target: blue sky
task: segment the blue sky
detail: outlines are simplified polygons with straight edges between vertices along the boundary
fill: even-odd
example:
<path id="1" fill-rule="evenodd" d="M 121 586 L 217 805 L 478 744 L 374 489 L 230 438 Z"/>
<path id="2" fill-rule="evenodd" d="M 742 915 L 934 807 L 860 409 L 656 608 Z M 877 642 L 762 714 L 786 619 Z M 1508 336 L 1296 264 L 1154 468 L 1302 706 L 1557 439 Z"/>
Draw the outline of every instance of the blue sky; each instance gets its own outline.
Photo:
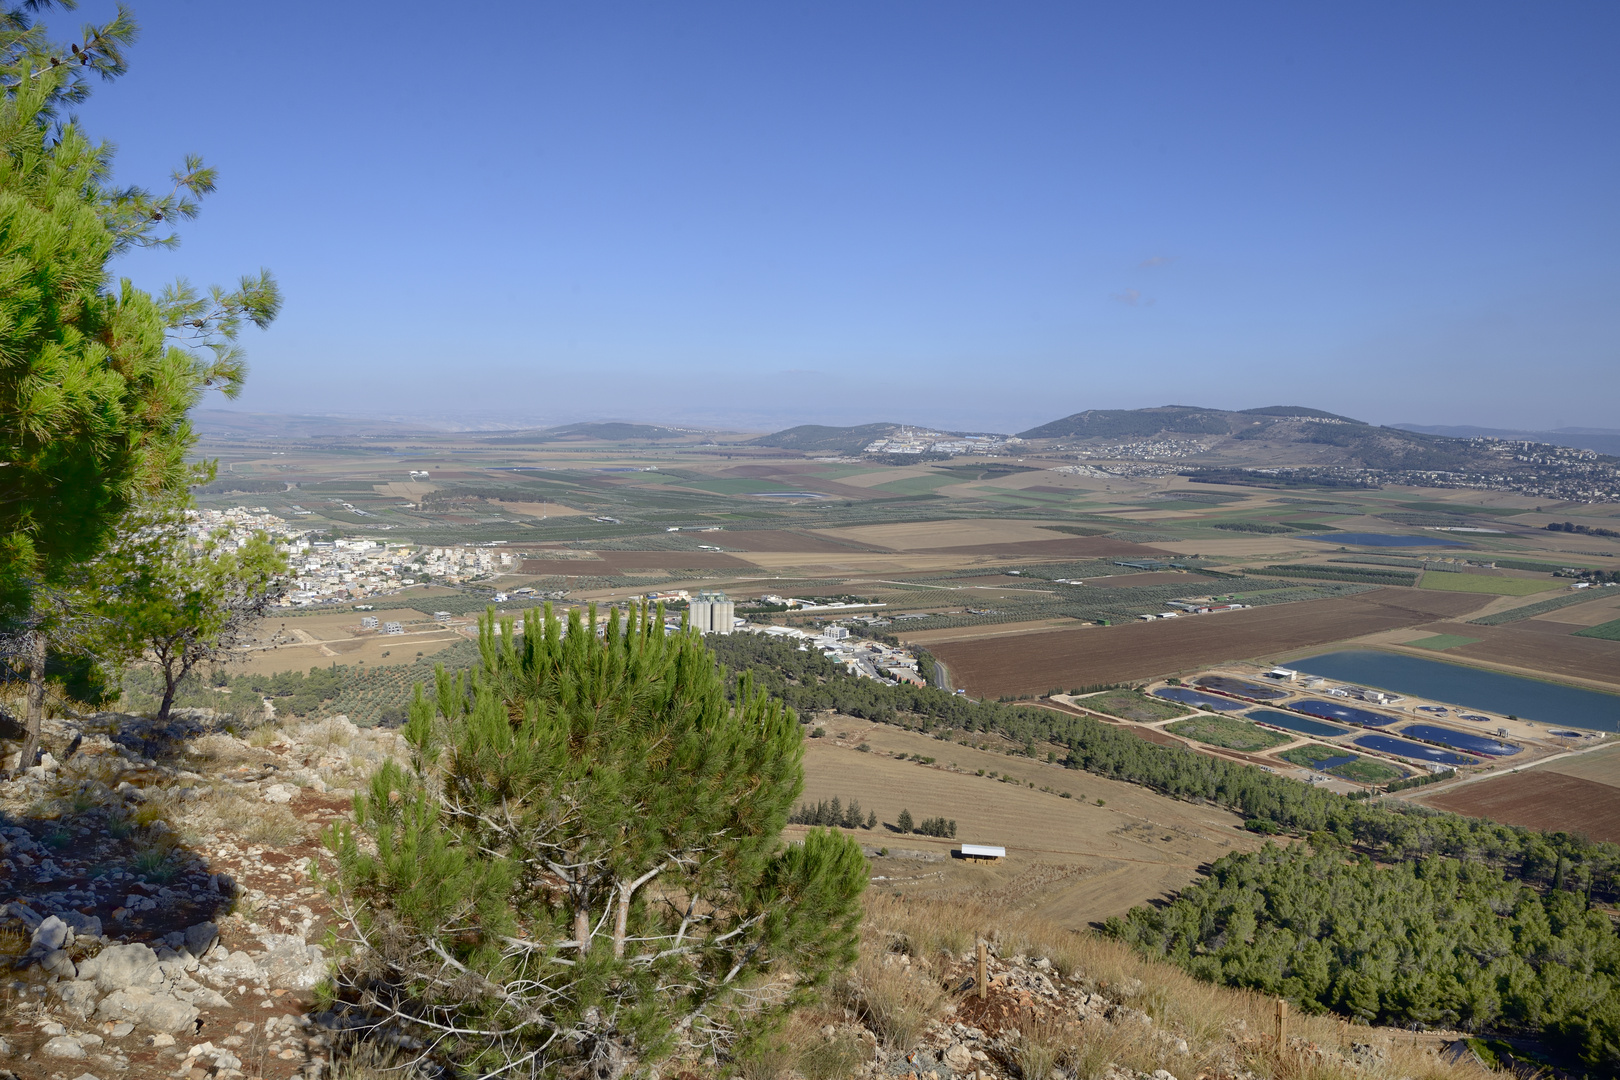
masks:
<path id="1" fill-rule="evenodd" d="M 1620 66 L 1612 63 L 1620 10 L 1614 3 L 863 3 L 228 3 L 134 0 L 144 31 L 127 77 L 101 89 L 80 114 L 89 131 L 119 144 L 118 178 L 156 186 L 187 151 L 221 168 L 221 186 L 176 252 L 137 253 L 118 268 L 150 288 L 181 273 L 202 284 L 269 266 L 286 290 L 286 313 L 269 333 L 248 335 L 253 372 L 240 409 L 544 422 L 607 417 L 755 427 L 895 420 L 1010 431 L 1086 408 L 1304 403 L 1380 422 L 1613 427 L 1620 381 Z M 73 21 L 111 8 L 88 0 Z"/>

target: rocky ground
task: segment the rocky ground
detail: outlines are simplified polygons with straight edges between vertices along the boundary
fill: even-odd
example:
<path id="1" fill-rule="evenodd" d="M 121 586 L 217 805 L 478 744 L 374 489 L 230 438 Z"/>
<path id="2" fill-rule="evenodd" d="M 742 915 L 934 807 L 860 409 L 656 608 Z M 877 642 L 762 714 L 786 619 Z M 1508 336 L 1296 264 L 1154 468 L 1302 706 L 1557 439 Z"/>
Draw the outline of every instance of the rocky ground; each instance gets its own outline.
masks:
<path id="1" fill-rule="evenodd" d="M 45 762 L 18 781 L 0 782 L 0 957 L 10 971 L 0 989 L 0 1062 L 20 1080 L 159 1076 L 284 1079 L 318 1072 L 338 1024 L 330 1014 L 312 1014 L 313 988 L 325 972 L 326 893 L 310 878 L 322 855 L 320 827 L 347 814 L 353 789 L 395 746 L 389 731 L 362 731 L 341 717 L 310 725 L 260 728 L 237 739 L 204 714 L 183 715 L 162 726 L 133 715 L 101 714 L 81 719 L 47 722 Z"/>
<path id="2" fill-rule="evenodd" d="M 329 965 L 330 900 L 318 879 L 325 857 L 320 832 L 349 813 L 353 791 L 386 757 L 402 753 L 402 740 L 389 729 L 359 729 L 342 716 L 315 723 L 269 723 L 234 734 L 210 714 L 189 714 L 160 725 L 142 717 L 108 713 L 47 723 L 45 763 L 0 787 L 0 1080 L 114 1080 L 154 1077 L 206 1080 L 405 1076 L 358 1068 L 350 1054 L 355 1019 L 319 1009 L 314 991 Z M 1240 1020 L 1195 1035 L 1154 1003 L 1154 991 L 1135 979 L 1095 980 L 1077 967 L 991 945 L 984 997 L 979 995 L 975 954 L 940 953 L 926 960 L 875 947 L 883 932 L 872 921 L 860 966 L 824 1005 L 795 1017 L 796 1051 L 744 1065 L 749 1080 L 834 1080 L 840 1076 L 922 1080 L 1254 1080 L 1258 1076 L 1452 1077 L 1460 1074 L 1435 1060 L 1436 1071 L 1392 1066 L 1385 1043 L 1294 1039 L 1284 1049 L 1291 1067 L 1277 1069 L 1278 1050 Z M 717 1069 L 679 1061 L 664 1068 L 666 1078 L 703 1080 Z"/>

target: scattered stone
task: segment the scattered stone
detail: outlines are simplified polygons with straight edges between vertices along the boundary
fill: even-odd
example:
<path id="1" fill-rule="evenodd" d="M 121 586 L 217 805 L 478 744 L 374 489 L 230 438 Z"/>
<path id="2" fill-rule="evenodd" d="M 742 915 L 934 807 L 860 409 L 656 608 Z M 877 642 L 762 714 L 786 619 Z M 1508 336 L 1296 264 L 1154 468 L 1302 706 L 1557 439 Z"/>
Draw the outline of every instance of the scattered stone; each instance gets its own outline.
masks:
<path id="1" fill-rule="evenodd" d="M 166 995 L 157 995 L 144 988 L 132 986 L 110 993 L 98 1006 L 96 1015 L 106 1020 L 123 1021 L 145 1026 L 158 1032 L 176 1032 L 189 1028 L 198 1017 L 199 1011 L 195 1006 Z"/>
<path id="2" fill-rule="evenodd" d="M 156 1048 L 171 1047 L 175 1045 L 175 1039 L 173 1035 L 165 1032 L 161 1032 L 147 1036 L 146 1041 L 147 1046 Z"/>
<path id="3" fill-rule="evenodd" d="M 63 979 L 70 980 L 76 977 L 76 968 L 67 952 L 59 948 L 44 955 L 40 960 L 40 965 L 47 973 L 58 976 Z"/>
<path id="4" fill-rule="evenodd" d="M 284 783 L 275 783 L 267 786 L 264 790 L 262 797 L 265 802 L 275 804 L 288 804 L 298 794 L 299 790 L 296 786 Z"/>
<path id="5" fill-rule="evenodd" d="M 217 925 L 212 922 L 203 922 L 187 928 L 184 932 L 184 946 L 191 956 L 201 960 L 218 941 L 219 933 Z"/>
<path id="6" fill-rule="evenodd" d="M 127 1022 L 121 1022 L 113 1024 L 109 1032 L 112 1037 L 121 1039 L 132 1033 L 133 1029 L 133 1025 Z"/>
<path id="7" fill-rule="evenodd" d="M 53 914 L 39 922 L 33 931 L 30 948 L 30 952 L 36 952 L 42 955 L 62 949 L 72 943 L 72 929 L 58 916 Z"/>
<path id="8" fill-rule="evenodd" d="M 78 979 L 93 979 L 100 989 L 110 992 L 133 986 L 155 985 L 161 981 L 162 975 L 156 954 L 149 946 L 138 944 L 126 944 L 108 948 L 79 965 Z"/>
<path id="9" fill-rule="evenodd" d="M 48 1040 L 42 1048 L 42 1052 L 46 1055 L 52 1057 L 71 1059 L 83 1059 L 88 1055 L 78 1040 L 70 1036 L 61 1035 Z"/>

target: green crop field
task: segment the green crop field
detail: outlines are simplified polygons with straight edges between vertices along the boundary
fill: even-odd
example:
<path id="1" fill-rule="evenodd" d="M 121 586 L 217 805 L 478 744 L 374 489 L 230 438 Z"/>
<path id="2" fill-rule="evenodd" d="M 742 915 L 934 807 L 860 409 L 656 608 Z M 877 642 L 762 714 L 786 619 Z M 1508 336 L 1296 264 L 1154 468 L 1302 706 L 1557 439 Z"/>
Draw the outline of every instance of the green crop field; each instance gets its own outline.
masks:
<path id="1" fill-rule="evenodd" d="M 926 474 L 898 479 L 873 486 L 873 490 L 877 490 L 902 495 L 915 495 L 930 494 L 941 487 L 963 483 L 966 478 L 951 474 Z"/>
<path id="2" fill-rule="evenodd" d="M 1430 649 L 1439 651 L 1475 643 L 1481 640 L 1453 634 L 1439 634 L 1399 643 L 1406 646 Z"/>
<path id="3" fill-rule="evenodd" d="M 1258 751 L 1286 744 L 1292 737 L 1263 729 L 1251 722 L 1225 717 L 1200 717 L 1173 722 L 1165 727 L 1172 732 L 1208 744 L 1241 751 Z"/>
<path id="4" fill-rule="evenodd" d="M 1388 763 L 1371 758 L 1359 757 L 1356 760 L 1327 770 L 1330 775 L 1357 782 L 1371 784 L 1383 783 L 1410 775 L 1406 771 Z"/>
<path id="5" fill-rule="evenodd" d="M 1602 639 L 1603 640 L 1620 641 L 1620 619 L 1617 619 L 1577 631 L 1573 636 Z"/>
<path id="6" fill-rule="evenodd" d="M 1518 621 L 1551 611 L 1599 599 L 1609 594 L 1594 588 L 1585 590 L 1566 592 L 1548 599 L 1471 620 L 1470 624 L 1481 625 L 1498 625 Z"/>
<path id="7" fill-rule="evenodd" d="M 1425 572 L 1419 585 L 1422 589 L 1488 594 L 1506 596 L 1524 596 L 1562 588 L 1562 583 L 1556 580 L 1495 577 L 1476 574 Z"/>
<path id="8" fill-rule="evenodd" d="M 1079 699 L 1077 705 L 1113 716 L 1140 722 L 1150 722 L 1189 715 L 1191 710 L 1172 702 L 1129 690 L 1115 690 Z"/>

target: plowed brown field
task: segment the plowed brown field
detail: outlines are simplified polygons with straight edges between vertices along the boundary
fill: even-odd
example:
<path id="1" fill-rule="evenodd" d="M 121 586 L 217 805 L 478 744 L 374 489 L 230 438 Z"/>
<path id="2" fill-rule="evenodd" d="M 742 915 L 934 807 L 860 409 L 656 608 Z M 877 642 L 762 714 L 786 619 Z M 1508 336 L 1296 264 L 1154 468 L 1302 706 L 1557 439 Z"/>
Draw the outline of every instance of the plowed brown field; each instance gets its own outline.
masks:
<path id="1" fill-rule="evenodd" d="M 1438 616 L 1458 616 L 1477 608 L 1490 598 L 1473 594 L 1385 588 L 1347 598 L 1304 602 L 1149 623 L 1026 634 L 1006 638 L 941 643 L 932 650 L 948 665 L 953 683 L 977 697 L 1039 693 L 1053 688 L 1133 681 L 1214 664 L 1322 645 L 1368 634 L 1431 622 Z"/>
<path id="2" fill-rule="evenodd" d="M 1533 770 L 1465 785 L 1453 791 L 1438 793 L 1423 800 L 1429 805 L 1468 816 L 1486 818 L 1506 824 L 1551 831 L 1582 831 L 1594 840 L 1620 842 L 1620 788 L 1552 771 Z"/>

